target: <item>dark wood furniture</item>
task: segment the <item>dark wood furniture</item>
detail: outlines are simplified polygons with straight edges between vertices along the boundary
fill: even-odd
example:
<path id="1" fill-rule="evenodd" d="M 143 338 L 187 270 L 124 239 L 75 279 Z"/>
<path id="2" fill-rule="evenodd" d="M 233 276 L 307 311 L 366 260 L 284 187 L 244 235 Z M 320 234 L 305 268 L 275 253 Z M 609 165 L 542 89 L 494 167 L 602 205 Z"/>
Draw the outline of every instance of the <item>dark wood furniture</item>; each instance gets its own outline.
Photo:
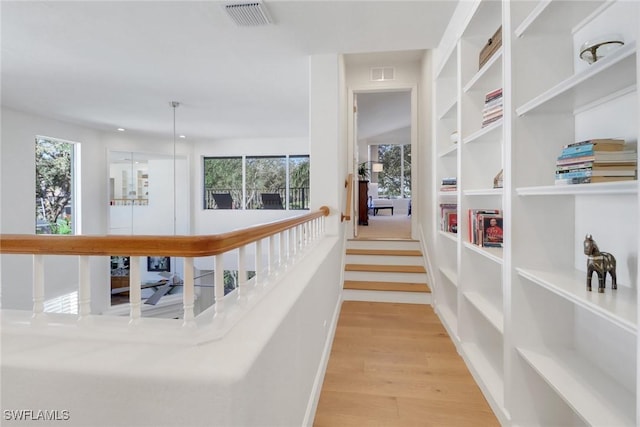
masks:
<path id="1" fill-rule="evenodd" d="M 365 180 L 360 180 L 358 190 L 358 225 L 368 225 L 368 212 L 369 208 L 368 203 L 368 185 L 369 181 Z"/>

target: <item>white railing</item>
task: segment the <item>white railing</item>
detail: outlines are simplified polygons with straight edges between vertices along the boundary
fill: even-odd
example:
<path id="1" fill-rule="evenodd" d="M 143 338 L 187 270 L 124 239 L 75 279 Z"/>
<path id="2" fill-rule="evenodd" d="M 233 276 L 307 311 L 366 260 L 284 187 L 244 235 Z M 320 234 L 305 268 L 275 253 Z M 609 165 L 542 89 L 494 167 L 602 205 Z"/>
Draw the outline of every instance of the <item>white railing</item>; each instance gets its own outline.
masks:
<path id="1" fill-rule="evenodd" d="M 44 310 L 45 280 L 44 257 L 54 255 L 77 256 L 79 260 L 78 314 L 74 322 L 81 325 L 90 320 L 95 327 L 106 322 L 97 318 L 110 316 L 91 316 L 90 256 L 131 256 L 129 266 L 129 309 L 128 324 L 134 327 L 141 325 L 159 325 L 160 335 L 165 336 L 179 332 L 183 339 L 185 330 L 197 332 L 189 337 L 198 341 L 213 339 L 225 333 L 241 314 L 250 308 L 249 299 L 254 304 L 259 300 L 258 295 L 270 278 L 290 264 L 317 240 L 324 235 L 324 221 L 330 209 L 322 206 L 319 210 L 295 217 L 217 235 L 194 236 L 76 236 L 0 234 L 0 254 L 24 254 L 33 256 L 33 308 L 30 316 L 34 325 L 48 323 L 48 315 Z M 175 320 L 142 318 L 141 263 L 137 257 L 164 256 L 182 257 L 184 264 L 182 303 L 182 322 L 177 329 Z M 194 258 L 214 256 L 214 305 L 196 316 L 194 312 L 195 296 Z M 238 291 L 233 293 L 234 301 L 228 301 L 232 294 L 224 295 L 224 254 L 238 249 Z M 256 274 L 251 280 L 247 280 L 246 265 L 251 262 L 246 247 L 255 244 L 254 264 Z"/>

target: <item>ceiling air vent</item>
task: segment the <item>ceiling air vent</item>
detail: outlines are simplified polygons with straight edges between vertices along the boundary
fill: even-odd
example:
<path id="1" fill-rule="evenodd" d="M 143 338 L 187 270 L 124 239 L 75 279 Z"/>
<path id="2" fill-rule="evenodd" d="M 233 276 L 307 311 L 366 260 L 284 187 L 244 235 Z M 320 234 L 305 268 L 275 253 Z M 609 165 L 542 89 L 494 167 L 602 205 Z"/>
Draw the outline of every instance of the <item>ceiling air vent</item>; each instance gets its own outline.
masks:
<path id="1" fill-rule="evenodd" d="M 395 69 L 392 67 L 378 67 L 374 68 L 371 68 L 371 81 L 380 81 L 395 80 Z"/>
<path id="2" fill-rule="evenodd" d="M 237 3 L 226 4 L 225 9 L 234 22 L 239 26 L 252 26 L 269 25 L 272 21 L 264 4 L 260 1 L 253 1 L 255 2 Z"/>

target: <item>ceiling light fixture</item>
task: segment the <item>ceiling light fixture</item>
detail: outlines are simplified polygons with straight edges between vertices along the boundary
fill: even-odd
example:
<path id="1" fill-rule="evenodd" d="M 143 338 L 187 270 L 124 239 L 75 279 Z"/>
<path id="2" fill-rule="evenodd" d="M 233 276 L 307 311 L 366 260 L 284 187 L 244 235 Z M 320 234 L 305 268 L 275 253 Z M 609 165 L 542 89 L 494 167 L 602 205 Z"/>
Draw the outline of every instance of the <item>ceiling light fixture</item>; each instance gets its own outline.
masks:
<path id="1" fill-rule="evenodd" d="M 263 2 L 261 1 L 252 1 L 254 2 L 234 3 L 226 4 L 225 9 L 227 13 L 238 26 L 255 26 L 268 25 L 272 23 L 271 18 Z"/>
<path id="2" fill-rule="evenodd" d="M 120 132 L 124 132 L 126 130 L 123 128 L 118 128 L 116 129 Z"/>
<path id="3" fill-rule="evenodd" d="M 186 139 L 186 136 L 184 135 L 179 135 L 179 138 L 184 139 Z"/>

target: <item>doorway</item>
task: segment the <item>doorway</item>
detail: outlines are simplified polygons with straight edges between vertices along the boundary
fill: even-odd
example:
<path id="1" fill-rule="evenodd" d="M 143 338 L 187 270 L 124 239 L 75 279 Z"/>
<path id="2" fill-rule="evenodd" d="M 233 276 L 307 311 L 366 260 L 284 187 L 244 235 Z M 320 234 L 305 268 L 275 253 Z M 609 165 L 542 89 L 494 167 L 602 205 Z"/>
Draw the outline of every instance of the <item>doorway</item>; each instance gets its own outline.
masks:
<path id="1" fill-rule="evenodd" d="M 416 193 L 415 183 L 411 172 L 413 168 L 412 154 L 416 146 L 414 88 L 399 88 L 380 91 L 353 91 L 354 114 L 353 119 L 354 175 L 359 181 L 356 186 L 355 205 L 358 221 L 354 221 L 354 237 L 358 239 L 412 239 L 416 227 L 412 227 L 415 203 L 411 198 Z"/>

